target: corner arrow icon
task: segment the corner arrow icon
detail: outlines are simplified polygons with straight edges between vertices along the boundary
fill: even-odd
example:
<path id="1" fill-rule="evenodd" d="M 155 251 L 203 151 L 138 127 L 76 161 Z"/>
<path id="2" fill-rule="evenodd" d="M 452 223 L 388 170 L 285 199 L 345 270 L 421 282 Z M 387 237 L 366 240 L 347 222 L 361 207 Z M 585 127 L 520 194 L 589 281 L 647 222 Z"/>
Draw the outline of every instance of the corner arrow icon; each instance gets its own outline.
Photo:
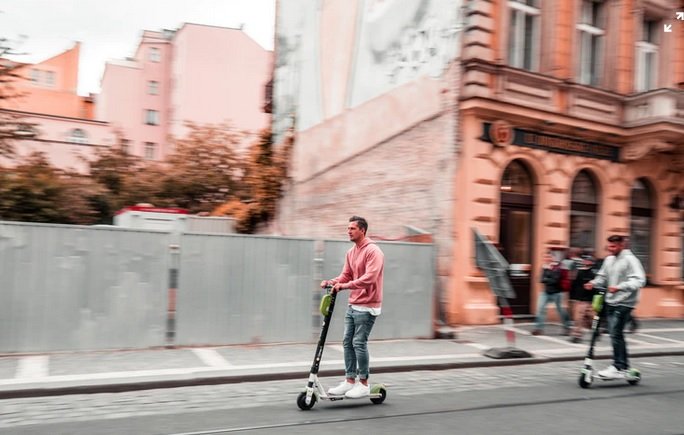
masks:
<path id="1" fill-rule="evenodd" d="M 676 19 L 679 20 L 684 20 L 684 12 L 680 11 L 679 11 L 677 12 L 676 13 Z"/>
<path id="2" fill-rule="evenodd" d="M 672 32 L 672 25 L 670 24 L 664 24 L 664 32 Z"/>

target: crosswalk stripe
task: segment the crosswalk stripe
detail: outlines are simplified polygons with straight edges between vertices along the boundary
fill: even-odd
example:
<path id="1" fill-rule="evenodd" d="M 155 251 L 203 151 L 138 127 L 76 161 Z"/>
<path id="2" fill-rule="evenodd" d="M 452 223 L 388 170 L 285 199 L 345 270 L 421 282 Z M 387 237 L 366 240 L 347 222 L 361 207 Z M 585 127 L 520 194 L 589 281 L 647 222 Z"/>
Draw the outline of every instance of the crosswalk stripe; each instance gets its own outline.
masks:
<path id="1" fill-rule="evenodd" d="M 15 378 L 24 379 L 42 378 L 48 376 L 49 370 L 49 355 L 36 355 L 34 356 L 29 356 L 23 357 L 18 361 L 17 370 L 16 368 Z"/>

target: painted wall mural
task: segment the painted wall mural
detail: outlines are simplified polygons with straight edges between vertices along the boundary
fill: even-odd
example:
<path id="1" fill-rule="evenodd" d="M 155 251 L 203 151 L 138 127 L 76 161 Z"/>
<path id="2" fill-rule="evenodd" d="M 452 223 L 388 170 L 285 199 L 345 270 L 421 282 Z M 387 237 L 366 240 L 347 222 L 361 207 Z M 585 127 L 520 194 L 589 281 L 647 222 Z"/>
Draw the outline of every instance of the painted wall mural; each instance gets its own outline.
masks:
<path id="1" fill-rule="evenodd" d="M 460 54 L 460 32 L 463 25 L 463 0 L 278 0 L 278 11 L 273 120 L 275 138 L 277 142 L 296 118 L 296 131 L 306 130 L 345 109 L 355 107 L 392 89 L 424 76 L 440 78 L 448 64 Z M 331 44 L 330 38 L 351 38 L 352 43 L 348 45 L 351 55 L 345 56 L 337 48 L 347 46 Z M 325 103 L 324 98 L 334 98 L 343 94 L 344 106 L 331 113 L 330 108 L 339 106 Z M 335 74 L 320 72 L 328 71 L 334 63 Z M 346 19 L 340 15 L 353 14 L 351 19 Z M 341 19 L 331 19 L 333 15 Z"/>
<path id="2" fill-rule="evenodd" d="M 458 37 L 461 26 L 459 17 L 462 13 L 462 0 L 365 0 L 360 25 L 349 107 L 354 107 L 376 96 L 424 75 L 437 78 L 441 76 L 447 64 L 459 55 Z"/>

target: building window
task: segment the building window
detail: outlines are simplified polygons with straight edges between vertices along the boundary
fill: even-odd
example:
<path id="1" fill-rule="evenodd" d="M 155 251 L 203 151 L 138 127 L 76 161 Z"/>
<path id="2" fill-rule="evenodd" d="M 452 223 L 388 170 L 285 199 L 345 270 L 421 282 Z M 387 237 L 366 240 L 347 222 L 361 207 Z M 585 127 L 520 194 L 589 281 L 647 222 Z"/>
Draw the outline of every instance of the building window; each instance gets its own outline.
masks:
<path id="1" fill-rule="evenodd" d="M 148 125 L 159 125 L 159 111 L 155 110 L 146 110 L 145 113 L 145 123 Z"/>
<path id="2" fill-rule="evenodd" d="M 659 44 L 658 46 L 661 27 L 660 22 L 652 19 L 644 19 L 642 27 L 642 35 L 641 40 L 636 43 L 636 88 L 637 92 L 647 91 L 657 87 L 658 62 Z"/>
<path id="3" fill-rule="evenodd" d="M 539 47 L 540 15 L 539 0 L 516 0 L 508 2 L 510 16 L 509 29 L 508 54 L 508 64 L 514 67 L 534 71 L 538 70 L 539 64 Z"/>
<path id="4" fill-rule="evenodd" d="M 159 48 L 155 47 L 151 47 L 149 48 L 148 57 L 149 61 L 154 62 L 160 62 L 161 58 L 161 54 Z"/>
<path id="5" fill-rule="evenodd" d="M 51 71 L 46 71 L 45 74 L 45 82 L 46 86 L 53 87 L 55 84 L 55 72 Z"/>
<path id="6" fill-rule="evenodd" d="M 582 0 L 581 21 L 577 24 L 579 51 L 579 67 L 578 78 L 580 83 L 588 85 L 597 86 L 601 80 L 600 73 L 603 63 L 603 47 L 605 32 L 604 2 L 597 0 Z"/>
<path id="7" fill-rule="evenodd" d="M 79 128 L 75 128 L 77 129 L 72 129 L 68 138 L 68 142 L 78 144 L 84 144 L 88 143 L 88 140 L 87 133 L 83 130 Z"/>
<path id="8" fill-rule="evenodd" d="M 597 219 L 598 206 L 596 182 L 588 171 L 584 170 L 578 174 L 573 182 L 571 197 L 570 230 L 570 246 L 596 252 Z"/>
<path id="9" fill-rule="evenodd" d="M 159 89 L 159 82 L 157 81 L 148 81 L 148 94 L 151 95 L 158 95 Z"/>
<path id="10" fill-rule="evenodd" d="M 37 69 L 31 69 L 30 72 L 30 81 L 34 83 L 39 83 L 41 80 L 41 71 Z"/>
<path id="11" fill-rule="evenodd" d="M 152 142 L 145 142 L 145 148 L 144 153 L 145 159 L 149 160 L 153 160 L 155 159 L 156 149 L 156 144 Z"/>
<path id="12" fill-rule="evenodd" d="M 525 166 L 520 161 L 513 161 L 506 169 L 502 177 L 501 188 L 500 188 L 503 193 L 514 193 L 528 195 L 533 195 L 533 185 L 531 176 Z"/>
<path id="13" fill-rule="evenodd" d="M 630 248 L 636 256 L 641 262 L 647 275 L 650 273 L 651 236 L 653 223 L 653 191 L 648 181 L 644 179 L 637 179 L 634 184 L 631 191 L 631 209 L 630 232 Z"/>

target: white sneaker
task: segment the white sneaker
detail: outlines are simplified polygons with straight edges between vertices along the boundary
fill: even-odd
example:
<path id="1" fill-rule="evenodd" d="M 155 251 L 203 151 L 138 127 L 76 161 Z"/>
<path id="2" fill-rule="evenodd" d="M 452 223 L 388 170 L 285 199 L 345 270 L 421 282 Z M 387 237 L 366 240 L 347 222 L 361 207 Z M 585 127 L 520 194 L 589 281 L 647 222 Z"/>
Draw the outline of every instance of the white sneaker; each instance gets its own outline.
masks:
<path id="1" fill-rule="evenodd" d="M 370 396 L 370 386 L 362 384 L 361 382 L 357 382 L 353 387 L 353 388 L 345 393 L 345 397 L 355 399 Z"/>
<path id="2" fill-rule="evenodd" d="M 605 369 L 600 371 L 597 373 L 599 377 L 607 379 L 616 379 L 623 378 L 624 376 L 624 371 L 620 370 L 619 370 L 613 365 L 611 365 Z"/>
<path id="3" fill-rule="evenodd" d="M 327 393 L 332 396 L 342 396 L 349 391 L 353 389 L 356 384 L 354 383 L 350 383 L 346 380 L 343 380 L 338 386 L 330 388 Z"/>

